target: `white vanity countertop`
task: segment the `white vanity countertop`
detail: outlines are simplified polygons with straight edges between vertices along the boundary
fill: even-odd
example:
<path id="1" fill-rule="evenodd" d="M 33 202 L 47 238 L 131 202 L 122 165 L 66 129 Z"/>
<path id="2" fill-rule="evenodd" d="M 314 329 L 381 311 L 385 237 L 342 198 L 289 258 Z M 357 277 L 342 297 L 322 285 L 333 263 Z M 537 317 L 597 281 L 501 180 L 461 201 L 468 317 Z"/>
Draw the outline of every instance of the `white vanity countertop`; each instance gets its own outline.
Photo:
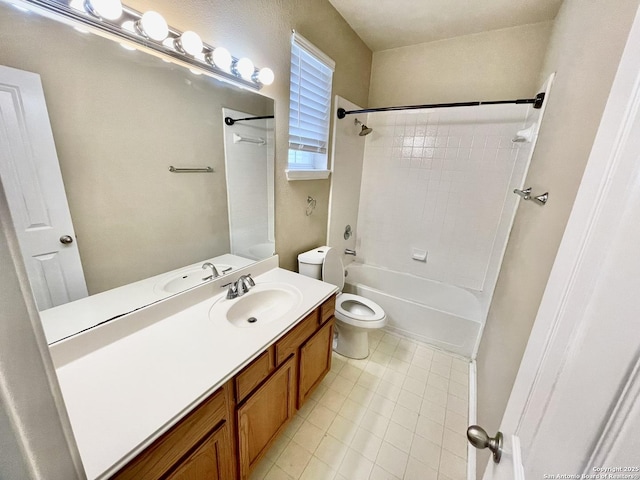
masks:
<path id="1" fill-rule="evenodd" d="M 266 324 L 248 328 L 236 328 L 223 318 L 209 319 L 209 311 L 214 302 L 225 296 L 224 292 L 164 317 L 145 321 L 127 331 L 125 317 L 72 338 L 57 345 L 52 351 L 60 385 L 84 466 L 89 480 L 108 478 L 211 393 L 221 386 L 256 356 L 337 290 L 335 286 L 278 268 L 254 277 L 257 285 L 268 282 L 283 282 L 296 287 L 303 294 L 300 303 L 281 319 Z M 103 327 L 108 340 L 96 348 L 86 348 L 87 344 L 96 343 L 88 335 L 98 338 Z M 168 304 L 177 298 L 164 300 Z"/>
<path id="2" fill-rule="evenodd" d="M 256 261 L 230 254 L 224 254 L 148 278 L 48 309 L 40 312 L 40 316 L 47 340 L 50 344 L 95 326 L 107 320 L 133 311 L 141 307 L 159 301 L 178 292 L 164 292 L 160 286 L 172 277 L 195 269 L 200 270 L 202 264 L 206 262 L 229 265 L 234 270 L 251 265 Z"/>

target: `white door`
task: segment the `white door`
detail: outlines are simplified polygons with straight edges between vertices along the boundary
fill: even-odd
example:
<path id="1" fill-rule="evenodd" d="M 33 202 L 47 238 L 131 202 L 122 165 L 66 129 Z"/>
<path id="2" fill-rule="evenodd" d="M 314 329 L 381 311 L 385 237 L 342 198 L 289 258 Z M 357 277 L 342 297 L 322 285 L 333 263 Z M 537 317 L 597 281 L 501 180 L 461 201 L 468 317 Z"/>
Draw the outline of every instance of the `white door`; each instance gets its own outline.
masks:
<path id="1" fill-rule="evenodd" d="M 587 166 L 517 377 L 500 429 L 505 434 L 505 450 L 500 464 L 490 463 L 483 480 L 530 480 L 568 478 L 605 478 L 640 479 L 640 48 L 640 21 L 637 16 L 625 49 Z"/>
<path id="2" fill-rule="evenodd" d="M 0 66 L 0 177 L 4 186 L 21 250 L 38 309 L 42 310 L 87 296 L 87 290 L 59 165 L 40 78 L 37 74 Z"/>

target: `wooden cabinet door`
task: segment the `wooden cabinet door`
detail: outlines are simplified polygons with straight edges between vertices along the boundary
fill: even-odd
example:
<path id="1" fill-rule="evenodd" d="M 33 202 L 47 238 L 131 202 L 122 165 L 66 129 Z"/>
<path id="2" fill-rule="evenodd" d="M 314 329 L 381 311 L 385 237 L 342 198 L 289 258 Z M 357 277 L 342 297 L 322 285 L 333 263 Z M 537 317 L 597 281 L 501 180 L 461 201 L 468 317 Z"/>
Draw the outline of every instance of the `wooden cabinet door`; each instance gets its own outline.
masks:
<path id="1" fill-rule="evenodd" d="M 237 417 L 239 444 L 239 454 L 240 476 L 242 480 L 247 479 L 251 471 L 262 457 L 268 448 L 295 413 L 296 385 L 295 367 L 296 357 L 292 356 L 275 371 L 267 381 L 238 408 Z"/>
<path id="2" fill-rule="evenodd" d="M 181 462 L 179 466 L 165 480 L 227 480 L 233 478 L 233 460 L 230 445 L 231 440 L 228 425 L 225 423 L 209 436 L 194 452 Z"/>
<path id="3" fill-rule="evenodd" d="M 331 366 L 333 335 L 333 327 L 335 320 L 332 319 L 327 322 L 308 340 L 304 343 L 300 349 L 299 358 L 299 382 L 298 407 L 301 407 L 315 388 L 329 371 Z"/>

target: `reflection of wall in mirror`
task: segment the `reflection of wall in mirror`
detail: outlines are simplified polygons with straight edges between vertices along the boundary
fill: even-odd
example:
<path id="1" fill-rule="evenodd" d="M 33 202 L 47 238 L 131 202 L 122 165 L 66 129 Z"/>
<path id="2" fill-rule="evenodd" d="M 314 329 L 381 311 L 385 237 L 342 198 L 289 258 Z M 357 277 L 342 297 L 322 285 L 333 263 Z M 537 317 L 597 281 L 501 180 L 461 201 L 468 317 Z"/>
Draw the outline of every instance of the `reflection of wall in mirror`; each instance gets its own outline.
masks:
<path id="1" fill-rule="evenodd" d="M 231 253 L 256 260 L 274 255 L 273 177 L 273 119 L 257 119 L 239 122 L 225 126 L 224 140 Z M 224 108 L 222 112 L 223 116 L 236 119 L 253 117 L 250 113 Z"/>
<path id="2" fill-rule="evenodd" d="M 223 85 L 205 77 L 198 77 L 181 68 L 146 54 L 124 50 L 117 43 L 92 35 L 82 34 L 65 25 L 20 12 L 6 5 L 0 5 L 0 43 L 0 64 L 38 73 L 41 77 L 89 292 L 96 293 L 230 251 L 222 138 L 223 126 L 219 113 L 223 104 L 259 114 L 272 113 L 272 100 Z M 168 166 L 213 166 L 214 174 L 171 174 Z"/>

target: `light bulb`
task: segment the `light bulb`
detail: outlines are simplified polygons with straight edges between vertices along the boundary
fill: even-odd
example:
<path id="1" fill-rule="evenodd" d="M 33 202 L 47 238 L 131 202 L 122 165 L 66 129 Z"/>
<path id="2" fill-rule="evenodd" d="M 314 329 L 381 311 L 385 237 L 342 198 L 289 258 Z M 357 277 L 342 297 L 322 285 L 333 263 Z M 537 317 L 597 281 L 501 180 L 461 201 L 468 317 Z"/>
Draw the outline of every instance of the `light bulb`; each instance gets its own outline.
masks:
<path id="1" fill-rule="evenodd" d="M 269 68 L 261 68 L 258 74 L 258 81 L 264 85 L 270 85 L 273 83 L 274 79 L 274 72 Z"/>
<path id="2" fill-rule="evenodd" d="M 166 21 L 162 16 L 162 15 L 154 11 L 149 11 L 144 13 L 136 25 L 141 33 L 145 36 L 156 41 L 162 41 L 168 36 L 168 26 Z"/>
<path id="3" fill-rule="evenodd" d="M 242 78 L 246 80 L 251 80 L 255 68 L 252 61 L 244 56 L 236 62 L 235 68 Z"/>
<path id="4" fill-rule="evenodd" d="M 135 51 L 136 49 L 136 48 L 128 44 L 124 43 L 120 43 L 120 46 L 126 50 L 131 51 Z"/>
<path id="5" fill-rule="evenodd" d="M 197 76 L 202 74 L 202 72 L 194 68 L 189 68 L 190 72 L 195 75 L 197 75 Z"/>
<path id="6" fill-rule="evenodd" d="M 211 58 L 215 66 L 227 72 L 231 72 L 231 65 L 233 60 L 231 55 L 228 50 L 222 47 L 217 47 L 219 48 L 215 48 L 211 55 Z"/>
<path id="7" fill-rule="evenodd" d="M 86 0 L 85 5 L 87 10 L 92 14 L 100 18 L 108 20 L 117 20 L 122 14 L 122 5 L 120 0 Z"/>
<path id="8" fill-rule="evenodd" d="M 139 32 L 136 27 L 136 23 L 134 21 L 128 20 L 123 22 L 121 26 L 122 26 L 123 29 L 135 34 L 135 33 L 139 33 Z"/>
<path id="9" fill-rule="evenodd" d="M 175 44 L 177 49 L 194 56 L 202 52 L 203 47 L 203 43 L 199 35 L 192 31 L 186 31 L 181 34 L 180 38 L 176 40 Z"/>

